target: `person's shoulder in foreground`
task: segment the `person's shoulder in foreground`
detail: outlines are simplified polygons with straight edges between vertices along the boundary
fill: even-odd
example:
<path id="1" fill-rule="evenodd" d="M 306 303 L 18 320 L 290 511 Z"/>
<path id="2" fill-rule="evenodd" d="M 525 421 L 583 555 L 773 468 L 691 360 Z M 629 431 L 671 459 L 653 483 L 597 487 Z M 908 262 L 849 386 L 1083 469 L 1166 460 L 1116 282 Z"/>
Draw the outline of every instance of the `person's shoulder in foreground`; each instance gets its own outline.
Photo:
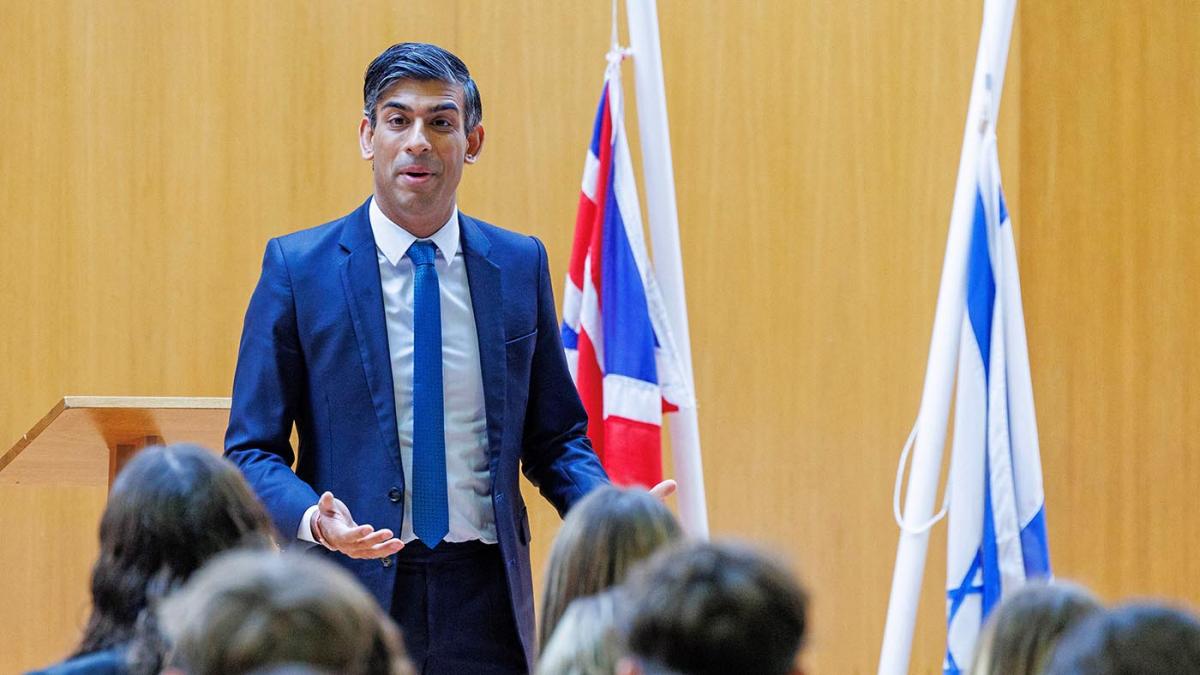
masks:
<path id="1" fill-rule="evenodd" d="M 124 650 L 113 648 L 90 653 L 70 659 L 42 670 L 31 671 L 25 675 L 122 675 L 126 672 Z"/>

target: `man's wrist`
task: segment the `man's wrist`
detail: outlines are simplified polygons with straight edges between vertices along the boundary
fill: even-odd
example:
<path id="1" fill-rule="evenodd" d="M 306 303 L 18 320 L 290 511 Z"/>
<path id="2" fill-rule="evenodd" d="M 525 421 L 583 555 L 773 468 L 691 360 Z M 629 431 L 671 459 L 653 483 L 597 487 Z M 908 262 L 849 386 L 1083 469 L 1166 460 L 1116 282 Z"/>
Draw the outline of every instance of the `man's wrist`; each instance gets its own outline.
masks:
<path id="1" fill-rule="evenodd" d="M 320 524 L 322 517 L 320 509 L 316 509 L 310 522 L 310 528 L 314 541 L 319 544 L 330 550 L 335 550 L 327 541 L 322 531 Z"/>
<path id="2" fill-rule="evenodd" d="M 316 514 L 319 509 L 318 505 L 315 503 L 307 509 L 302 516 L 295 533 L 295 536 L 297 540 L 311 544 L 316 544 L 317 542 L 313 534 L 312 527 L 312 522 Z"/>

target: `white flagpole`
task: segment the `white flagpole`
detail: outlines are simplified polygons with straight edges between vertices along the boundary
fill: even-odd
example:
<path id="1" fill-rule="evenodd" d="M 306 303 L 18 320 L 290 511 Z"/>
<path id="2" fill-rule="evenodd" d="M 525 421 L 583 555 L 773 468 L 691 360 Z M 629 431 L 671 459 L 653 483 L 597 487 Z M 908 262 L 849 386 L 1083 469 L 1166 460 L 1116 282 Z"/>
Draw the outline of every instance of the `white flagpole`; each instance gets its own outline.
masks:
<path id="1" fill-rule="evenodd" d="M 672 333 L 675 338 L 689 391 L 695 391 L 694 384 L 673 172 L 656 5 L 656 0 L 625 0 L 635 75 L 635 87 L 649 228 L 653 248 L 655 276 L 664 300 Z M 682 526 L 691 537 L 708 539 L 708 522 L 696 409 L 692 406 L 671 414 L 669 425 L 675 472 L 678 484 L 678 501 Z"/>
<path id="2" fill-rule="evenodd" d="M 903 516 L 904 522 L 918 526 L 901 531 L 878 670 L 879 675 L 907 674 L 928 544 L 928 529 L 918 527 L 932 516 L 935 501 L 957 361 L 961 326 L 965 303 L 965 277 L 976 190 L 978 157 L 986 126 L 996 120 L 1012 28 L 1016 0 L 985 0 L 981 33 L 964 134 L 942 274 L 917 425 L 917 433 Z"/>

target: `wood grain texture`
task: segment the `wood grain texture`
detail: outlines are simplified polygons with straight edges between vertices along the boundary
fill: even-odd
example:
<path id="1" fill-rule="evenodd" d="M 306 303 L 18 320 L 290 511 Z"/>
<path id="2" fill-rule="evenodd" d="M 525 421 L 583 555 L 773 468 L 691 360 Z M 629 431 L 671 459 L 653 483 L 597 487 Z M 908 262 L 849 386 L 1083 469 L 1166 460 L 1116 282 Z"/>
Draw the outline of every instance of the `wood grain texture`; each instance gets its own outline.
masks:
<path id="1" fill-rule="evenodd" d="M 0 459 L 0 485 L 52 485 L 109 488 L 113 476 L 131 455 L 150 444 L 190 443 L 213 449 L 221 448 L 229 417 L 230 398 L 217 397 L 80 397 L 70 396 L 59 402 L 27 432 Z"/>
<path id="2" fill-rule="evenodd" d="M 0 60 L 0 176 L 0 317 L 0 447 L 8 447 L 64 394 L 227 396 L 242 319 L 267 238 L 337 217 L 360 203 L 370 190 L 370 173 L 355 147 L 363 68 L 380 49 L 400 40 L 436 41 L 463 56 L 481 85 L 487 139 L 481 162 L 466 171 L 459 196 L 463 211 L 543 238 L 561 297 L 582 164 L 609 43 L 608 3 L 460 0 L 434 5 L 380 2 L 237 2 L 48 1 L 0 3 L 7 57 Z M 918 405 L 979 25 L 979 3 L 713 2 L 658 2 L 713 532 L 760 542 L 787 557 L 816 596 L 808 664 L 814 672 L 869 673 L 875 669 L 897 536 L 889 509 L 895 461 Z M 1193 536 L 1197 528 L 1197 313 L 1197 135 L 1200 17 L 1190 1 L 1022 3 L 1000 116 L 1001 161 L 1018 240 L 1046 473 L 1052 552 L 1059 572 L 1092 584 L 1107 597 L 1157 593 L 1194 601 L 1200 596 Z M 0 484 L 0 569 L 17 571 L 0 577 L 0 625 L 21 627 L 0 637 L 0 671 L 21 670 L 59 657 L 78 629 L 103 495 Z M 932 536 L 912 672 L 939 670 L 943 637 L 944 529 Z M 557 515 L 530 493 L 537 572 L 557 526 Z M 30 556 L 35 548 L 61 562 L 47 578 Z"/>
<path id="3" fill-rule="evenodd" d="M 1200 556 L 1195 533 L 1200 530 L 1200 386 L 1200 280 L 1199 195 L 1194 180 L 1200 173 L 1200 4 L 1182 1 L 1120 3 L 1028 3 L 1023 14 L 1027 63 L 1036 54 L 1041 67 L 1027 68 L 1022 78 L 1021 179 L 1025 202 L 1020 251 L 1044 465 L 1052 552 L 1057 573 L 1088 583 L 1106 597 L 1165 596 L 1200 607 Z"/>
<path id="4" fill-rule="evenodd" d="M 0 486 L 0 526 L 3 537 L 0 553 L 3 575 L 0 585 L 4 593 L 4 601 L 0 608 L 0 619 L 5 627 L 0 643 L 0 672 L 17 673 L 48 664 L 66 655 L 77 645 L 90 609 L 90 573 L 98 552 L 97 526 L 106 500 L 107 488 L 58 485 L 5 485 Z"/>

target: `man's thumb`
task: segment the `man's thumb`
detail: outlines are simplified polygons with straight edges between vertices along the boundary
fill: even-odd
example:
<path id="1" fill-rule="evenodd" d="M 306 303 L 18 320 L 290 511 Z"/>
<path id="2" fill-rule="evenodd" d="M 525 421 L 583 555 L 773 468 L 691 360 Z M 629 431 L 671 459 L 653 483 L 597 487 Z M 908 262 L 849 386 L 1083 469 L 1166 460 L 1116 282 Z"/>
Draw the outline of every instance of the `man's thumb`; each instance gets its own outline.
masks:
<path id="1" fill-rule="evenodd" d="M 334 507 L 334 495 L 329 491 L 325 491 L 320 497 L 318 503 L 318 507 L 321 512 L 329 514 L 332 514 Z"/>

